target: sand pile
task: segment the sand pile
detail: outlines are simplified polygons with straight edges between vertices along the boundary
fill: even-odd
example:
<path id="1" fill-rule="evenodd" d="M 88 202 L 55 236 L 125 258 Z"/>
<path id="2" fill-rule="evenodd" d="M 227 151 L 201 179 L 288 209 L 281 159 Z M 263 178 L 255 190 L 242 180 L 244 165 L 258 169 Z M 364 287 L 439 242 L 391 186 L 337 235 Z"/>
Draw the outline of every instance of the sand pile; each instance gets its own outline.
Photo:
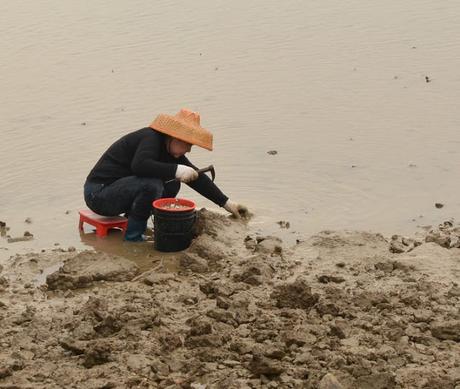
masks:
<path id="1" fill-rule="evenodd" d="M 457 388 L 460 384 L 460 260 L 458 247 L 448 249 L 429 239 L 396 254 L 392 248 L 393 239 L 386 240 L 382 235 L 359 232 L 323 232 L 287 249 L 279 238 L 253 235 L 243 223 L 203 210 L 200 214 L 199 236 L 188 250 L 177 256 L 178 273 L 172 273 L 162 266 L 142 273 L 135 264 L 123 258 L 92 252 L 44 253 L 13 257 L 1 273 L 0 388 L 144 388 L 417 388 Z M 38 274 L 50 266 L 56 269 L 41 286 Z"/>

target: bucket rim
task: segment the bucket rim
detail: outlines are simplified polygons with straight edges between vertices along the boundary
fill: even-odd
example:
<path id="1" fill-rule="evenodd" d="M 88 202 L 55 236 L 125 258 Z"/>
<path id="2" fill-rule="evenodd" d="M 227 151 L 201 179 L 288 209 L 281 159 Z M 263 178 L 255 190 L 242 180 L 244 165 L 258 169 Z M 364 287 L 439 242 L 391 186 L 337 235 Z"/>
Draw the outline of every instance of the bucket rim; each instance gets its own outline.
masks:
<path id="1" fill-rule="evenodd" d="M 173 213 L 188 212 L 195 210 L 196 206 L 195 202 L 191 200 L 183 198 L 162 198 L 160 199 L 154 200 L 152 204 L 154 208 L 163 212 L 169 212 Z M 168 205 L 173 204 L 171 203 L 179 204 L 183 207 L 180 208 L 164 208 Z"/>

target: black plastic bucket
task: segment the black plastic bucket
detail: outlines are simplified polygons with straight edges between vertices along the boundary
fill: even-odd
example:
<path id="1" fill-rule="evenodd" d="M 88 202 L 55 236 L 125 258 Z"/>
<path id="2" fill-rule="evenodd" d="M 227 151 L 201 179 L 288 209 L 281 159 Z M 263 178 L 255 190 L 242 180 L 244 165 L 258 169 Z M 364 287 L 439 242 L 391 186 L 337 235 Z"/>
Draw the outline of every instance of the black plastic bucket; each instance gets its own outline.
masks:
<path id="1" fill-rule="evenodd" d="M 163 198 L 153 201 L 154 215 L 154 248 L 163 252 L 173 252 L 183 250 L 189 247 L 194 236 L 194 229 L 196 218 L 195 203 L 191 200 L 176 198 Z"/>

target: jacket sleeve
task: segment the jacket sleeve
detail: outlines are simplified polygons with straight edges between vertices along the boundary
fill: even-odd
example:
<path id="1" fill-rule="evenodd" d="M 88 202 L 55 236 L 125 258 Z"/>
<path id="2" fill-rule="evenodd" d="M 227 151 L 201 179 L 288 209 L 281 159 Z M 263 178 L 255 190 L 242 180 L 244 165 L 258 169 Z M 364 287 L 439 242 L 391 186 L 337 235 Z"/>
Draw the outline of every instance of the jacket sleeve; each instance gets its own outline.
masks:
<path id="1" fill-rule="evenodd" d="M 166 180 L 175 178 L 175 173 L 177 169 L 177 164 L 172 163 L 160 162 L 161 149 L 163 145 L 163 138 L 156 132 L 152 131 L 151 135 L 144 137 L 139 144 L 132 159 L 131 165 L 131 169 L 134 175 L 142 177 L 152 177 Z"/>
<path id="2" fill-rule="evenodd" d="M 225 204 L 228 198 L 208 176 L 204 173 L 200 173 L 198 179 L 187 184 L 190 187 L 203 196 L 221 207 Z M 180 164 L 183 164 L 197 169 L 185 156 L 181 156 L 178 160 Z"/>

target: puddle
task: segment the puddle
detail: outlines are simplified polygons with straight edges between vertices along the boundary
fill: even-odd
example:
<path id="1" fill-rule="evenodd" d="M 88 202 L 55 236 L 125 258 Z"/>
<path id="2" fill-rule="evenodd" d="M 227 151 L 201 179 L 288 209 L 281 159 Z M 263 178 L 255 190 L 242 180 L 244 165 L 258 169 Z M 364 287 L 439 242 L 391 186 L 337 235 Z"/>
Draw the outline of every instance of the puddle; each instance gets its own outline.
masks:
<path id="1" fill-rule="evenodd" d="M 154 249 L 153 245 L 153 241 L 149 241 L 140 243 L 132 243 L 123 241 L 122 232 L 117 230 L 111 230 L 107 236 L 103 238 L 97 237 L 95 233 L 88 233 L 80 232 L 81 242 L 85 244 L 88 248 L 114 255 L 120 256 L 130 260 L 137 264 L 142 272 L 149 270 L 159 265 L 163 267 L 164 271 L 171 272 L 178 272 L 178 259 L 181 252 L 171 253 L 162 253 Z"/>
<path id="2" fill-rule="evenodd" d="M 131 243 L 123 241 L 121 231 L 111 231 L 107 237 L 103 238 L 98 237 L 93 233 L 80 232 L 81 241 L 86 245 L 88 249 L 122 257 L 133 261 L 139 268 L 141 273 L 154 268 L 161 269 L 162 272 L 179 272 L 179 261 L 181 252 L 167 253 L 158 252 L 153 247 L 153 242 L 135 243 Z M 47 276 L 58 270 L 64 264 L 64 260 L 44 268 L 32 281 L 35 286 L 45 285 Z"/>
<path id="3" fill-rule="evenodd" d="M 45 284 L 46 284 L 46 280 L 47 276 L 59 270 L 60 267 L 63 266 L 64 262 L 59 262 L 51 266 L 44 268 L 43 270 L 33 281 L 34 286 L 41 286 Z"/>

